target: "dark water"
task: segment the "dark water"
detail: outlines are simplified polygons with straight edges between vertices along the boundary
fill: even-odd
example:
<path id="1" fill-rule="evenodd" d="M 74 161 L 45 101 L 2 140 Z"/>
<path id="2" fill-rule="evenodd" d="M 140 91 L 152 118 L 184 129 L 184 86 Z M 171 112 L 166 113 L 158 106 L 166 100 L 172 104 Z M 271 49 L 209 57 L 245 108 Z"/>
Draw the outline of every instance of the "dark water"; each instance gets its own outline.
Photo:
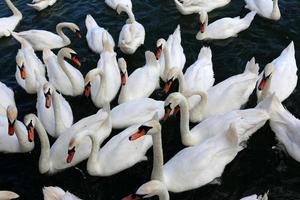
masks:
<path id="1" fill-rule="evenodd" d="M 300 164 L 281 152 L 272 150 L 272 146 L 277 144 L 274 135 L 267 124 L 250 139 L 247 149 L 243 150 L 226 168 L 222 178 L 222 184 L 205 186 L 199 189 L 178 194 L 171 194 L 171 199 L 177 199 L 196 200 L 200 199 L 211 200 L 236 199 L 255 193 L 262 193 L 270 189 L 270 200 L 293 200 L 300 199 Z M 42 186 L 57 185 L 87 200 L 118 199 L 136 190 L 140 185 L 149 180 L 152 167 L 152 152 L 149 151 L 149 161 L 141 163 L 119 174 L 109 177 L 90 177 L 85 170 L 86 161 L 77 167 L 83 170 L 83 175 L 79 170 L 72 168 L 53 176 L 40 175 L 38 171 L 39 143 L 36 140 L 36 147 L 33 153 L 8 155 L 0 154 L 0 189 L 10 189 L 21 195 L 22 199 L 42 199 Z M 279 22 L 275 22 L 256 17 L 251 27 L 236 38 L 223 41 L 210 43 L 213 53 L 213 59 L 216 81 L 219 82 L 232 75 L 242 72 L 247 60 L 254 56 L 262 67 L 279 55 L 292 39 L 296 46 L 296 54 L 298 64 L 300 60 L 300 0 L 280 0 L 282 18 Z M 177 24 L 181 25 L 183 45 L 187 60 L 187 66 L 194 62 L 203 44 L 195 39 L 198 28 L 198 15 L 181 16 L 176 9 L 172 0 L 133 0 L 134 10 L 137 20 L 143 24 L 146 30 L 146 38 L 145 47 L 140 49 L 132 56 L 125 56 L 131 70 L 144 64 L 144 50 L 154 50 L 156 40 L 161 37 L 165 38 L 174 31 Z M 51 8 L 39 13 L 26 6 L 29 0 L 13 0 L 25 17 L 15 31 L 21 31 L 34 28 L 55 31 L 55 26 L 58 22 L 67 21 L 76 22 L 81 28 L 85 36 L 84 20 L 87 13 L 92 14 L 100 25 L 107 28 L 116 41 L 126 19 L 125 15 L 119 16 L 112 10 L 105 5 L 103 0 L 60 0 Z M 0 79 L 14 90 L 19 112 L 19 119 L 23 119 L 23 115 L 35 111 L 36 96 L 26 94 L 17 84 L 14 77 L 15 69 L 15 56 L 19 45 L 11 38 L 1 38 L 0 43 Z M 164 125 L 163 136 L 164 154 L 166 161 L 184 147 L 180 143 L 178 119 L 171 119 Z M 88 71 L 96 66 L 98 56 L 90 52 L 84 39 L 80 40 L 71 35 L 72 42 L 71 47 L 79 53 L 83 66 L 80 70 L 85 75 Z M 95 113 L 97 109 L 84 96 L 74 98 L 67 98 L 73 109 L 75 120 Z M 226 16 L 244 15 L 246 11 L 241 11 L 243 0 L 234 0 L 226 7 L 210 13 L 210 21 Z M 297 88 L 294 93 L 283 104 L 299 119 L 300 115 L 299 99 L 300 93 Z M 0 17 L 10 15 L 9 11 L 3 1 L 0 1 Z M 254 106 L 256 101 L 254 95 L 249 102 L 248 107 Z M 122 56 L 118 50 L 118 56 Z"/>

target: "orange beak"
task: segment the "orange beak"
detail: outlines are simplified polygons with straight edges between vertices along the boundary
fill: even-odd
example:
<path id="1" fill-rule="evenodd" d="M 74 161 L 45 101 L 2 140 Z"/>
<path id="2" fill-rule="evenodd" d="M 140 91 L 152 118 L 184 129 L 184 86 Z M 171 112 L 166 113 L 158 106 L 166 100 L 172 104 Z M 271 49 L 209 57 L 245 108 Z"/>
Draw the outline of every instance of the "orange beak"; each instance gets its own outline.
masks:
<path id="1" fill-rule="evenodd" d="M 26 79 L 26 71 L 24 65 L 21 66 L 23 67 L 19 67 L 20 73 L 21 78 L 24 80 Z"/>
<path id="2" fill-rule="evenodd" d="M 32 125 L 28 125 L 30 126 L 27 126 L 28 137 L 28 141 L 31 142 L 35 141 L 34 140 L 34 127 L 33 129 Z"/>
<path id="3" fill-rule="evenodd" d="M 157 60 L 159 60 L 161 56 L 162 51 L 162 47 L 160 47 L 162 46 L 158 47 L 155 55 Z"/>
<path id="4" fill-rule="evenodd" d="M 130 139 L 128 140 L 133 141 L 145 135 L 146 133 L 144 129 L 140 130 L 135 133 L 128 138 Z"/>
<path id="5" fill-rule="evenodd" d="M 180 107 L 181 106 L 177 105 L 174 110 L 173 115 L 176 116 L 180 111 Z"/>
<path id="6" fill-rule="evenodd" d="M 71 58 L 71 59 L 76 65 L 81 66 L 81 63 L 76 55 L 72 55 Z"/>
<path id="7" fill-rule="evenodd" d="M 81 39 L 82 38 L 81 34 L 79 30 L 76 30 L 75 35 L 79 38 Z"/>
<path id="8" fill-rule="evenodd" d="M 15 126 L 14 128 L 15 120 L 12 124 L 8 119 L 8 133 L 10 136 L 14 135 L 15 131 Z"/>
<path id="9" fill-rule="evenodd" d="M 121 199 L 123 200 L 141 200 L 142 198 L 141 197 L 137 195 L 132 194 L 127 196 L 123 198 Z"/>
<path id="10" fill-rule="evenodd" d="M 166 121 L 169 117 L 172 110 L 171 108 L 167 107 L 165 107 L 165 113 L 163 119 L 163 121 Z"/>
<path id="11" fill-rule="evenodd" d="M 90 81 L 85 87 L 85 96 L 88 97 L 91 95 L 91 86 Z"/>
<path id="12" fill-rule="evenodd" d="M 121 72 L 121 84 L 123 85 L 127 84 L 125 83 L 127 82 L 125 73 Z"/>
<path id="13" fill-rule="evenodd" d="M 73 148 L 68 150 L 68 154 L 66 162 L 69 163 L 71 163 L 74 157 L 76 150 L 75 152 L 75 147 L 73 147 Z"/>
<path id="14" fill-rule="evenodd" d="M 46 94 L 45 97 L 46 98 L 45 103 L 45 107 L 49 109 L 51 106 L 52 102 L 52 98 L 50 94 Z"/>
<path id="15" fill-rule="evenodd" d="M 203 33 L 205 32 L 205 27 L 204 23 L 200 23 L 200 32 Z"/>
<path id="16" fill-rule="evenodd" d="M 169 81 L 168 81 L 165 85 L 163 90 L 166 95 L 169 91 L 172 85 L 173 81 L 171 80 Z"/>
<path id="17" fill-rule="evenodd" d="M 265 89 L 267 82 L 270 76 L 270 75 L 266 77 L 265 76 L 264 74 L 263 77 L 258 87 L 258 91 L 259 89 L 260 91 Z"/>

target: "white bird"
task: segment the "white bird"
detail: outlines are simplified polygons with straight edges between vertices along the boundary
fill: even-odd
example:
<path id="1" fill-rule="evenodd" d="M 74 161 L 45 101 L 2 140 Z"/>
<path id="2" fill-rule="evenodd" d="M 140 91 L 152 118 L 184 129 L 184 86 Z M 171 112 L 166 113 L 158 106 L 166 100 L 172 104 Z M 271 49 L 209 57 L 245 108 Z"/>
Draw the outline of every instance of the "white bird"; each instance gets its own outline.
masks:
<path id="1" fill-rule="evenodd" d="M 121 90 L 120 95 L 119 93 L 118 104 L 122 103 L 137 99 L 148 97 L 152 94 L 154 90 L 159 88 L 159 80 L 160 68 L 159 64 L 156 59 L 154 53 L 149 51 L 145 51 L 146 64 L 142 67 L 137 69 L 128 77 L 126 61 L 122 57 L 118 61 L 119 65 L 122 74 L 124 74 Z"/>
<path id="2" fill-rule="evenodd" d="M 16 70 L 15 77 L 18 83 L 27 93 L 31 94 L 35 94 L 47 81 L 45 75 L 45 67 L 42 62 L 37 56 L 34 51 L 34 50 L 28 41 L 27 41 L 13 32 L 12 35 L 21 45 L 21 49 L 19 49 L 16 58 Z"/>
<path id="3" fill-rule="evenodd" d="M 259 196 L 255 194 L 250 196 L 244 197 L 241 199 L 239 200 L 268 200 L 268 192 L 267 192 L 263 195 L 259 195 Z"/>
<path id="4" fill-rule="evenodd" d="M 178 25 L 173 34 L 170 35 L 167 41 L 161 38 L 158 40 L 156 45 L 157 47 L 156 57 L 159 61 L 161 67 L 160 72 L 160 77 L 165 81 L 167 81 L 167 74 L 170 68 L 174 67 L 178 67 L 181 71 L 183 69 L 186 61 L 186 58 L 181 45 L 181 36 L 180 25 Z"/>
<path id="5" fill-rule="evenodd" d="M 69 48 L 63 48 L 58 52 L 57 56 L 49 49 L 43 49 L 43 59 L 46 66 L 49 79 L 49 82 L 60 92 L 65 95 L 74 96 L 82 95 L 84 91 L 84 80 L 83 76 L 80 71 L 64 60 L 65 57 L 71 60 L 80 67 L 81 64 L 75 51 Z"/>
<path id="6" fill-rule="evenodd" d="M 181 112 L 180 119 L 180 130 L 182 143 L 186 146 L 191 146 L 198 145 L 202 143 L 208 139 L 217 135 L 222 135 L 226 134 L 229 127 L 231 123 L 235 122 L 235 126 L 240 130 L 244 129 L 245 135 L 251 135 L 263 126 L 270 117 L 266 110 L 257 108 L 242 110 L 236 110 L 216 115 L 209 117 L 198 124 L 191 129 L 189 125 L 189 107 L 187 99 L 183 95 L 179 93 L 171 93 L 165 101 L 165 114 L 164 119 L 167 119 L 169 113 L 173 112 L 179 107 Z"/>
<path id="7" fill-rule="evenodd" d="M 9 191 L 0 191 L 0 200 L 9 200 L 19 198 L 19 195 L 13 192 Z"/>
<path id="8" fill-rule="evenodd" d="M 110 7 L 115 10 L 117 9 L 117 6 L 121 4 L 126 6 L 130 9 L 132 9 L 132 4 L 131 0 L 105 0 L 105 3 Z"/>
<path id="9" fill-rule="evenodd" d="M 71 193 L 67 191 L 68 192 L 66 192 L 59 187 L 55 186 L 48 186 L 50 187 L 45 187 L 43 188 L 43 192 L 44 200 L 82 200 Z"/>
<path id="10" fill-rule="evenodd" d="M 85 78 L 85 94 L 87 97 L 91 96 L 91 98 L 96 107 L 102 107 L 105 103 L 113 100 L 116 96 L 118 92 L 121 85 L 121 79 L 120 70 L 116 58 L 116 54 L 113 49 L 113 47 L 109 41 L 107 31 L 103 35 L 103 41 L 104 49 L 100 56 L 98 63 L 96 68 L 88 72 Z"/>
<path id="11" fill-rule="evenodd" d="M 16 107 L 11 105 L 10 104 L 7 108 L 7 114 L 5 115 L 0 115 L 0 152 L 7 153 L 23 153 L 32 151 L 34 147 L 34 143 L 32 143 L 28 142 L 27 137 L 27 132 L 26 128 L 23 123 L 18 120 L 17 119 L 18 112 Z"/>
<path id="12" fill-rule="evenodd" d="M 8 87 L 3 83 L 0 80 L 0 100 L 1 98 L 0 105 L 0 115 L 6 115 L 7 109 L 9 105 L 13 106 L 17 106 L 16 105 L 14 97 L 14 92 Z"/>
<path id="13" fill-rule="evenodd" d="M 46 8 L 55 4 L 57 0 L 33 0 L 31 4 L 26 4 L 29 6 L 33 8 L 38 11 L 40 11 L 46 9 Z"/>
<path id="14" fill-rule="evenodd" d="M 230 3 L 231 0 L 212 0 L 214 1 L 208 0 L 174 0 L 176 6 L 179 12 L 184 15 L 190 15 L 188 14 L 198 13 L 202 10 L 207 11 L 205 12 L 210 12 L 215 9 L 221 7 L 223 7 L 229 3 Z"/>
<path id="15" fill-rule="evenodd" d="M 13 15 L 9 17 L 4 17 L 0 18 L 0 38 L 2 37 L 6 37 L 10 36 L 12 31 L 14 31 L 14 30 L 19 23 L 22 19 L 22 14 L 14 5 L 11 1 L 12 0 L 5 0 L 6 3 L 10 9 L 13 13 Z"/>
<path id="16" fill-rule="evenodd" d="M 28 131 L 28 140 L 32 142 L 34 139 L 34 128 L 38 134 L 40 140 L 41 146 L 41 152 L 39 162 L 39 172 L 42 174 L 53 174 L 63 170 L 70 167 L 74 166 L 80 162 L 88 158 L 91 152 L 91 141 L 87 138 L 82 141 L 81 142 L 77 149 L 77 154 L 73 151 L 67 151 L 69 142 L 73 135 L 83 131 L 90 132 L 97 132 L 98 134 L 102 134 L 101 127 L 103 120 L 107 118 L 107 113 L 101 110 L 95 114 L 82 119 L 74 124 L 58 137 L 53 144 L 50 150 L 50 144 L 48 136 L 43 126 L 38 117 L 33 114 L 29 114 L 25 116 L 24 121 Z"/>
<path id="17" fill-rule="evenodd" d="M 143 26 L 143 25 L 136 21 L 134 14 L 133 15 L 132 10 L 120 3 L 117 7 L 117 11 L 119 15 L 123 12 L 125 12 L 128 16 L 129 17 L 124 26 L 123 26 L 119 36 L 118 46 L 119 46 L 121 51 L 126 54 L 134 54 L 138 47 L 144 44 L 145 38 L 145 30 Z"/>
<path id="18" fill-rule="evenodd" d="M 61 48 L 70 44 L 71 44 L 71 42 L 69 38 L 63 33 L 63 28 L 67 28 L 69 29 L 76 34 L 77 37 L 81 38 L 80 31 L 79 27 L 76 24 L 67 22 L 63 22 L 58 24 L 57 23 L 56 30 L 57 34 L 55 34 L 51 32 L 43 30 L 36 30 L 34 29 L 21 32 L 17 33 L 18 35 L 19 36 L 25 39 L 30 43 L 34 50 L 39 51 L 41 51 L 46 48 L 50 49 L 54 49 Z"/>
<path id="19" fill-rule="evenodd" d="M 294 43 L 292 41 L 282 52 L 280 56 L 278 57 L 270 63 L 266 65 L 265 69 L 263 71 L 260 75 L 260 79 L 258 80 L 257 89 L 257 93 L 258 101 L 262 101 L 261 100 L 275 92 L 277 96 L 281 102 L 288 98 L 292 92 L 293 92 L 297 85 L 298 76 L 297 75 L 297 71 L 298 71 L 296 63 Z"/>
<path id="20" fill-rule="evenodd" d="M 51 84 L 47 83 L 38 91 L 37 98 L 36 108 L 37 110 L 37 114 L 39 118 L 46 130 L 51 136 L 56 138 L 60 136 L 66 129 L 72 126 L 73 122 L 73 113 L 71 108 L 69 104 L 62 95 L 57 93 L 54 87 Z"/>
<path id="21" fill-rule="evenodd" d="M 246 30 L 251 24 L 257 12 L 253 11 L 249 12 L 244 18 L 240 18 L 239 16 L 234 18 L 227 17 L 219 19 L 210 24 L 208 24 L 208 16 L 207 12 L 203 11 L 202 10 L 199 14 L 200 16 L 199 21 L 200 19 L 200 30 L 197 34 L 196 36 L 197 40 L 203 40 L 222 39 L 226 39 L 232 37 L 237 37 L 239 32 Z"/>
<path id="22" fill-rule="evenodd" d="M 108 39 L 110 43 L 113 47 L 114 49 L 115 43 L 111 35 L 103 28 L 99 26 L 93 17 L 89 14 L 86 16 L 85 25 L 86 23 L 87 32 L 86 37 L 88 45 L 91 50 L 96 53 L 101 54 L 103 50 L 103 44 L 102 42 L 103 34 L 105 31 L 108 35 Z"/>
<path id="23" fill-rule="evenodd" d="M 280 10 L 278 4 L 278 0 L 245 0 L 246 6 L 245 4 L 245 8 L 250 9 L 248 10 L 256 11 L 258 15 L 259 15 L 265 18 L 277 21 L 278 20 L 282 17 L 281 16 Z"/>

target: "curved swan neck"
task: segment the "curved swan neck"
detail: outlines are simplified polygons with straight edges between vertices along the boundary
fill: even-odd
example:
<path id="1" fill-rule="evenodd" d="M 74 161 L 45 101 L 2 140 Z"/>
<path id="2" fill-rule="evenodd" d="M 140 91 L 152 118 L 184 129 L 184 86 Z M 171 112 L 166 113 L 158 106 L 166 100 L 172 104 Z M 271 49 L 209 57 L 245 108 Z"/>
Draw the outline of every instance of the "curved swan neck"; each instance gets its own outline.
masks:
<path id="1" fill-rule="evenodd" d="M 59 23 L 58 25 L 57 23 L 56 30 L 56 31 L 58 34 L 62 39 L 65 45 L 69 45 L 71 42 L 69 38 L 64 34 L 62 29 L 66 27 L 70 27 L 70 23 Z"/>
<path id="2" fill-rule="evenodd" d="M 11 1 L 12 0 L 5 0 L 6 3 L 15 16 L 19 16 L 22 17 L 22 14 L 15 6 Z"/>
<path id="3" fill-rule="evenodd" d="M 271 18 L 275 20 L 279 20 L 281 16 L 280 9 L 279 10 L 278 0 L 273 0 L 273 9 L 271 14 Z"/>
<path id="4" fill-rule="evenodd" d="M 181 96 L 180 105 L 179 104 L 181 113 L 180 118 L 180 125 L 181 139 L 183 144 L 187 146 L 190 146 L 190 142 L 188 142 L 192 139 L 190 139 L 191 133 L 190 135 L 189 120 L 189 106 L 187 100 L 184 96 Z"/>
<path id="5" fill-rule="evenodd" d="M 169 200 L 170 199 L 168 191 L 166 187 L 163 187 L 162 186 L 161 191 L 158 195 L 159 196 L 159 200 Z"/>
<path id="6" fill-rule="evenodd" d="M 27 133 L 26 131 L 25 133 L 21 127 L 21 123 L 23 122 L 17 121 L 15 123 L 15 133 L 18 139 L 19 143 L 20 146 L 23 151 L 27 151 L 32 149 L 34 144 L 35 143 L 32 143 L 28 142 Z"/>
<path id="7" fill-rule="evenodd" d="M 179 92 L 183 94 L 184 93 L 185 93 L 187 89 L 186 90 L 187 86 L 186 88 L 186 82 L 184 78 L 184 77 L 183 73 L 180 69 L 177 75 L 177 76 L 179 83 Z"/>
<path id="8" fill-rule="evenodd" d="M 161 134 L 161 129 L 157 134 L 153 134 L 152 136 L 153 144 L 153 157 L 154 155 L 153 162 L 153 167 L 151 177 L 152 180 L 158 180 L 162 182 L 163 182 L 163 162 L 164 164 L 163 155 L 162 143 Z"/>
<path id="9" fill-rule="evenodd" d="M 119 103 L 123 102 L 126 96 L 127 98 L 128 94 L 128 83 L 127 85 L 128 81 L 128 72 L 126 72 L 125 75 L 126 81 L 125 85 L 122 85 L 121 87 L 121 91 L 119 95 L 119 101 L 120 101 Z"/>
<path id="10" fill-rule="evenodd" d="M 198 92 L 192 95 L 199 95 L 201 98 L 200 102 L 194 107 L 195 111 L 196 109 L 199 114 L 200 111 L 201 115 L 208 101 L 208 94 L 205 92 Z"/>
<path id="11" fill-rule="evenodd" d="M 163 47 L 163 50 L 165 62 L 165 66 L 164 73 L 166 74 L 169 70 L 171 68 L 170 63 L 170 58 L 169 51 L 167 46 L 167 42 Z"/>
<path id="12" fill-rule="evenodd" d="M 57 59 L 59 64 L 61 68 L 67 76 L 70 81 L 72 86 L 76 85 L 77 84 L 79 83 L 74 79 L 74 77 L 71 72 L 67 69 L 66 64 L 64 58 L 67 57 L 67 54 L 65 50 L 63 49 L 62 49 L 58 52 L 57 57 Z"/>
<path id="13" fill-rule="evenodd" d="M 129 17 L 129 21 L 130 23 L 134 23 L 136 21 L 135 18 L 135 17 L 131 9 L 128 7 L 122 4 L 119 4 L 118 7 L 120 7 L 121 10 L 125 12 L 128 16 Z"/>
<path id="14" fill-rule="evenodd" d="M 66 128 L 65 124 L 63 123 L 62 114 L 60 100 L 59 94 L 54 90 L 52 95 L 53 99 L 53 105 L 55 121 L 55 135 L 58 136 L 63 132 Z"/>

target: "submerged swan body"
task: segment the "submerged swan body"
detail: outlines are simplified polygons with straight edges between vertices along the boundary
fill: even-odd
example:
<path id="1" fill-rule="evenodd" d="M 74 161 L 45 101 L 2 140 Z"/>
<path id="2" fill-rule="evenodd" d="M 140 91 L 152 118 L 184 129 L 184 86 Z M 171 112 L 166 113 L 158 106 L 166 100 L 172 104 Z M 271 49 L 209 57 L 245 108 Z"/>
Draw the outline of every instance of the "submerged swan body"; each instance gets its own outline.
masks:
<path id="1" fill-rule="evenodd" d="M 246 6 L 244 7 L 250 10 L 255 11 L 256 11 L 258 15 L 259 15 L 265 18 L 277 21 L 278 20 L 282 17 L 281 16 L 280 10 L 278 4 L 278 0 L 245 0 Z"/>
<path id="2" fill-rule="evenodd" d="M 46 8 L 55 4 L 57 0 L 32 0 L 34 1 L 30 4 L 26 4 L 29 6 L 33 8 L 38 11 L 40 11 L 46 9 Z"/>

